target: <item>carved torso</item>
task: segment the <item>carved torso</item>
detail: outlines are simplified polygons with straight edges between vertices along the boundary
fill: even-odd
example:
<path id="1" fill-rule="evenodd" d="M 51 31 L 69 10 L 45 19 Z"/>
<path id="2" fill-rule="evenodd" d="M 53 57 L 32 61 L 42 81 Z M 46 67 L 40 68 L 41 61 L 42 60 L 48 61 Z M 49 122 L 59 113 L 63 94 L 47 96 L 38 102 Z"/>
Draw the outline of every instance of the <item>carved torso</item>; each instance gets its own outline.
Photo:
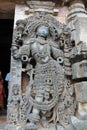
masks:
<path id="1" fill-rule="evenodd" d="M 38 40 L 35 41 L 35 42 L 31 44 L 31 51 L 32 55 L 36 61 L 38 63 L 42 64 L 47 63 L 50 57 L 50 48 L 48 43 L 46 42 L 48 41 L 44 41 L 44 42 L 42 45 L 41 42 Z"/>

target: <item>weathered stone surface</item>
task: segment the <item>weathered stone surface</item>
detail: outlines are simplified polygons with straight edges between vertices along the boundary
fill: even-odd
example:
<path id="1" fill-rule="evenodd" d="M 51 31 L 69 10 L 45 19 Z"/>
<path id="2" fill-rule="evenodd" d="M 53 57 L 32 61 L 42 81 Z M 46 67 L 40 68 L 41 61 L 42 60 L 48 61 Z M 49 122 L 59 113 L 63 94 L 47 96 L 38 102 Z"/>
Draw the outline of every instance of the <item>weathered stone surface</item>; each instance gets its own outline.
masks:
<path id="1" fill-rule="evenodd" d="M 87 82 L 85 80 L 84 82 L 76 83 L 75 82 L 75 87 L 76 99 L 77 101 L 85 103 L 83 102 L 87 102 Z"/>
<path id="2" fill-rule="evenodd" d="M 20 19 L 24 19 L 28 17 L 30 17 L 28 16 L 33 14 L 29 12 L 29 9 L 26 5 L 22 4 L 24 5 L 20 4 L 17 4 L 15 7 L 14 21 L 14 29 L 16 25 L 16 21 Z M 59 8 L 58 6 L 59 13 L 58 11 L 56 16 L 54 16 L 54 18 L 63 24 L 66 23 L 66 17 L 68 12 L 68 8 L 64 6 L 65 7 L 61 7 Z"/>
<path id="3" fill-rule="evenodd" d="M 24 5 L 23 8 L 19 8 L 19 11 L 15 12 L 15 23 L 14 21 L 15 27 L 14 25 L 13 39 L 11 51 L 11 84 L 9 84 L 11 87 L 9 94 L 8 103 L 8 122 L 18 124 L 25 123 L 25 126 L 21 126 L 20 128 L 27 127 L 31 127 L 36 129 L 36 123 L 38 126 L 38 122 L 42 123 L 43 127 L 47 129 L 46 127 L 50 127 L 51 121 L 55 126 L 56 122 L 60 122 L 62 124 L 68 124 L 68 121 L 67 116 L 75 113 L 75 103 L 73 93 L 74 95 L 74 91 L 72 82 L 68 78 L 64 76 L 64 68 L 62 68 L 66 65 L 62 63 L 65 59 L 64 54 L 68 59 L 69 57 L 69 51 L 71 43 L 70 37 L 71 33 L 69 33 L 65 25 L 61 23 L 53 16 L 49 12 L 41 11 L 36 11 L 29 15 L 24 14 L 26 8 Z M 23 72 L 26 76 L 27 74 L 30 78 L 30 82 L 26 83 L 25 82 L 24 89 L 22 83 L 24 84 L 23 77 Z M 70 64 L 66 64 L 67 69 L 67 71 L 70 66 Z M 37 63 L 32 63 L 32 59 Z M 61 126 L 61 130 L 65 128 Z M 67 49 L 68 47 L 68 53 L 66 53 Z M 63 40 L 61 40 L 61 39 L 63 35 Z M 26 122 L 29 121 L 29 124 Z M 60 43 L 63 42 L 64 40 L 64 43 Z M 64 47 L 64 52 L 63 50 Z"/>
<path id="4" fill-rule="evenodd" d="M 81 25 L 83 22 L 85 30 L 86 20 L 83 16 L 85 22 L 78 18 L 77 19 L 77 24 L 76 21 L 71 22 L 71 25 L 64 25 L 58 21 L 58 17 L 54 17 L 50 10 L 53 11 L 54 5 L 52 2 L 52 6 L 48 7 L 50 2 L 46 3 L 42 2 L 32 1 L 30 7 L 25 5 L 21 6 L 21 8 L 18 7 L 19 10 L 15 11 L 15 20 L 14 25 L 13 38 L 11 50 L 11 70 L 10 68 L 11 77 L 9 86 L 10 88 L 8 102 L 8 107 L 7 120 L 10 124 L 7 126 L 8 130 L 15 127 L 16 130 L 18 124 L 20 125 L 19 129 L 21 130 L 26 129 L 30 129 L 39 130 L 39 125 L 41 126 L 40 130 L 56 129 L 61 130 L 66 130 L 70 123 L 72 127 L 72 130 L 78 130 L 79 126 L 78 125 L 78 121 L 81 125 L 81 128 L 79 130 L 86 129 L 86 125 L 83 124 L 87 121 L 81 121 L 74 117 L 77 108 L 78 113 L 79 111 L 86 112 L 86 113 L 79 113 L 80 119 L 86 119 L 87 108 L 87 99 L 86 95 L 87 91 L 87 81 L 82 82 L 84 77 L 85 81 L 87 77 L 87 62 L 86 58 L 87 53 L 86 42 L 86 36 L 82 37 L 86 30 L 82 32 Z M 78 32 L 77 39 L 71 38 L 74 32 L 73 30 L 75 30 Z M 25 74 L 29 78 L 25 79 Z M 85 8 L 81 11 L 86 12 Z M 31 7 L 32 10 L 31 13 L 29 12 Z M 67 118 L 71 115 L 71 119 Z M 53 129 L 51 125 L 51 124 L 53 124 Z M 81 7 L 83 8 L 83 3 Z M 77 40 L 78 39 L 78 43 L 77 45 Z M 43 5 L 40 4 L 43 3 Z M 75 10 L 76 12 L 76 7 Z M 68 13 L 63 13 L 66 14 Z M 81 33 L 83 34 L 78 34 Z M 71 72 L 72 69 L 72 74 Z M 75 90 L 74 88 L 75 85 Z M 57 124 L 57 128 L 56 125 Z"/>
<path id="5" fill-rule="evenodd" d="M 29 8 L 30 9 L 26 12 L 32 13 L 36 11 L 36 12 L 41 11 L 42 12 L 43 11 L 48 13 L 48 12 L 55 15 L 58 15 L 58 11 L 59 13 L 58 9 L 53 8 L 55 7 L 55 3 L 50 1 L 26 1 L 26 3 Z"/>
<path id="6" fill-rule="evenodd" d="M 67 18 L 68 22 L 69 22 L 75 19 L 76 16 L 81 17 L 85 17 L 87 15 L 87 11 L 85 9 L 85 4 L 84 6 L 83 2 L 77 1 L 78 2 L 73 2 L 69 8 L 69 12 Z"/>
<path id="7" fill-rule="evenodd" d="M 87 25 L 86 27 L 87 21 L 87 16 L 86 14 L 84 18 L 84 14 L 83 17 L 78 17 L 75 22 L 74 25 L 75 23 L 75 27 L 77 31 L 76 32 L 76 37 L 77 35 L 76 40 L 77 45 L 78 44 L 82 41 L 87 41 L 87 32 L 86 34 L 87 30 Z M 84 29 L 83 30 L 83 28 L 84 28 Z"/>
<path id="8" fill-rule="evenodd" d="M 70 121 L 71 119 L 70 123 L 71 121 L 71 125 L 70 130 L 86 130 L 87 128 L 87 120 L 80 120 L 77 118 L 73 116 L 72 115 Z"/>
<path id="9" fill-rule="evenodd" d="M 87 120 L 87 114 L 86 110 L 82 111 L 84 110 L 79 110 L 77 114 L 78 118 L 81 120 Z M 82 105 L 83 105 L 83 104 L 82 103 Z"/>
<path id="10" fill-rule="evenodd" d="M 16 4 L 25 4 L 25 1 L 27 0 L 0 0 L 0 19 L 13 19 L 14 17 L 15 8 Z M 51 0 L 57 5 L 55 6 L 57 7 L 64 6 L 64 5 L 68 6 L 70 4 L 68 3 L 72 3 L 70 2 L 74 0 Z M 86 0 L 85 1 L 85 6 L 87 4 Z M 49 0 L 47 1 L 52 1 Z M 46 1 L 46 0 L 43 0 L 45 1 Z M 6 7 L 6 8 L 5 9 L 5 7 Z"/>
<path id="11" fill-rule="evenodd" d="M 87 65 L 87 61 L 85 60 L 83 60 L 83 61 L 75 63 L 72 65 L 72 78 L 75 79 L 86 78 L 87 76 L 87 68 L 86 70 Z"/>
<path id="12" fill-rule="evenodd" d="M 56 130 L 68 130 L 66 128 L 59 124 L 56 125 Z"/>

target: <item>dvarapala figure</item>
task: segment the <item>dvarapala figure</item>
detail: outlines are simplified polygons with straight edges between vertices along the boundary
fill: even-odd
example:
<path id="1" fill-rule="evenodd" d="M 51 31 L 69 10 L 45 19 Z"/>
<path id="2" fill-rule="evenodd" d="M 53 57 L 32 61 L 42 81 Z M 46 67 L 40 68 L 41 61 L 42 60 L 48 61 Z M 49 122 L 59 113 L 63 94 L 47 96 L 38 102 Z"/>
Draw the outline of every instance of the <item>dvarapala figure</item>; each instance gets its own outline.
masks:
<path id="1" fill-rule="evenodd" d="M 33 82 L 30 86 L 29 93 L 27 91 L 28 96 L 27 96 L 31 109 L 28 117 L 29 123 L 29 129 L 37 129 L 36 124 L 41 120 L 44 126 L 44 121 L 47 122 L 52 122 L 52 120 L 55 124 L 59 119 L 58 118 L 58 102 L 59 94 L 58 90 L 61 85 L 64 82 L 61 82 L 62 76 L 64 75 L 63 72 L 63 67 L 61 67 L 60 63 L 64 62 L 62 58 L 59 59 L 59 58 L 62 54 L 62 52 L 54 42 L 53 44 L 53 41 L 47 39 L 50 37 L 51 37 L 49 25 L 47 23 L 41 24 L 40 24 L 36 29 L 36 36 L 33 38 L 28 38 L 28 39 L 23 41 L 23 45 L 18 49 L 16 48 L 14 49 L 13 47 L 13 57 L 16 59 L 20 58 L 22 61 L 26 63 L 26 68 L 28 67 L 30 63 L 28 62 L 31 60 L 28 60 L 32 58 L 35 60 L 35 64 L 33 68 L 33 72 L 32 75 L 30 74 L 33 80 Z M 26 69 L 28 74 L 29 69 Z"/>

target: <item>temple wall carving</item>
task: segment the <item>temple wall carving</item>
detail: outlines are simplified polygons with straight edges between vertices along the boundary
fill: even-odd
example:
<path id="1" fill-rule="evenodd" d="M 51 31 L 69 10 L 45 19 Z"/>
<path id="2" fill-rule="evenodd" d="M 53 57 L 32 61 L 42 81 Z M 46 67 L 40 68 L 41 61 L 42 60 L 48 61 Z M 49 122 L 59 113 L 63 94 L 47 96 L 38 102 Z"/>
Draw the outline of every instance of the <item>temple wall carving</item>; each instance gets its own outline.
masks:
<path id="1" fill-rule="evenodd" d="M 15 16 L 13 34 L 13 39 L 11 49 L 11 67 L 10 71 L 11 77 L 9 85 L 8 109 L 7 114 L 7 124 L 5 130 L 66 130 L 86 130 L 87 126 L 87 98 L 86 93 L 87 87 L 86 89 L 87 81 L 87 48 L 86 25 L 87 13 L 84 5 L 81 1 L 77 2 L 71 4 L 69 8 L 67 7 L 62 7 L 58 9 L 55 9 L 55 4 L 52 2 L 45 2 L 29 1 L 24 5 L 17 5 L 15 11 Z"/>

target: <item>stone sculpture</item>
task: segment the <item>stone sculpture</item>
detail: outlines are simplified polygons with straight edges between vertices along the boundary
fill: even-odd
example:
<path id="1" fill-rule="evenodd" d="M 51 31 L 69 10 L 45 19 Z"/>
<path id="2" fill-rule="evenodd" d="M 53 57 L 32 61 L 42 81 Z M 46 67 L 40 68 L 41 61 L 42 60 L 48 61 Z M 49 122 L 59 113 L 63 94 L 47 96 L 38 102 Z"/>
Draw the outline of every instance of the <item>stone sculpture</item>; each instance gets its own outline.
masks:
<path id="1" fill-rule="evenodd" d="M 86 31 L 87 15 L 83 4 L 78 2 L 74 4 L 72 4 L 70 8 L 70 12 L 67 19 L 67 25 L 65 25 L 56 20 L 51 14 L 53 14 L 52 10 L 54 5 L 52 2 L 52 8 L 45 6 L 47 5 L 43 2 L 45 5 L 44 10 L 38 10 L 37 6 L 34 5 L 35 1 L 33 1 L 31 8 L 32 15 L 30 15 L 25 19 L 21 20 L 17 20 L 15 28 L 13 32 L 13 39 L 11 49 L 11 69 L 10 71 L 11 77 L 9 85 L 9 91 L 8 104 L 7 119 L 8 123 L 5 130 L 65 130 L 87 130 L 87 98 L 86 94 L 87 74 L 87 42 Z M 83 17 L 79 17 L 80 11 Z M 37 5 L 42 4 L 38 2 Z M 33 5 L 35 8 L 33 10 Z M 48 9 L 45 11 L 46 7 Z"/>
<path id="2" fill-rule="evenodd" d="M 64 126 L 68 125 L 68 115 L 74 115 L 75 111 L 75 106 L 76 108 L 74 97 L 74 92 L 73 85 L 71 81 L 71 64 L 69 60 L 69 53 L 71 49 L 72 45 L 71 35 L 71 31 L 67 26 L 60 23 L 56 20 L 51 15 L 43 13 L 35 13 L 34 15 L 24 20 L 18 20 L 16 23 L 16 27 L 13 34 L 13 41 L 11 49 L 12 53 L 11 60 L 13 65 L 12 65 L 11 71 L 12 77 L 12 80 L 15 80 L 13 77 L 17 76 L 17 82 L 15 81 L 15 85 L 14 82 L 10 83 L 10 87 L 11 87 L 8 100 L 8 125 L 7 127 L 9 128 L 10 123 L 14 125 L 14 130 L 17 125 L 19 125 L 19 129 L 29 130 L 34 129 L 34 130 L 45 129 L 59 129 L 61 126 L 61 129 L 67 129 L 62 126 Z M 28 78 L 25 78 L 26 82 L 26 85 L 24 84 L 22 82 L 24 78 L 23 74 L 24 75 Z M 58 122 L 63 125 L 57 125 L 57 121 Z M 16 86 L 16 91 L 18 92 L 15 92 L 14 86 Z M 14 65 L 16 65 L 16 68 L 13 68 L 13 66 Z M 23 84 L 25 87 L 23 90 Z M 10 110 L 14 108 L 14 111 Z"/>

